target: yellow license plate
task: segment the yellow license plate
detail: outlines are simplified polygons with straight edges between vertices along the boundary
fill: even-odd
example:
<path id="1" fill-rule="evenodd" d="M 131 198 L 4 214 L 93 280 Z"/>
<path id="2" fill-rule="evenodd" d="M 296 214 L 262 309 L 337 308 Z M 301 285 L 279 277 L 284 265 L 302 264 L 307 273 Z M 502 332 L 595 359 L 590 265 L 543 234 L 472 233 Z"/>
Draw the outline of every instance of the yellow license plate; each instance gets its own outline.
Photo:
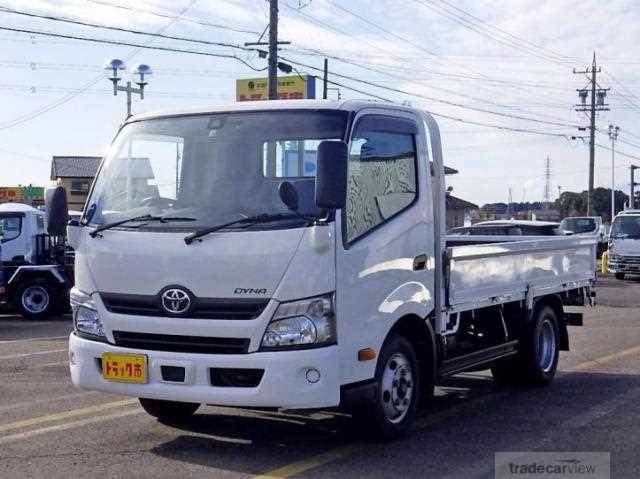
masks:
<path id="1" fill-rule="evenodd" d="M 147 359 L 146 355 L 132 354 L 103 353 L 101 358 L 102 362 L 102 375 L 105 380 L 112 381 L 143 384 L 147 382 Z"/>

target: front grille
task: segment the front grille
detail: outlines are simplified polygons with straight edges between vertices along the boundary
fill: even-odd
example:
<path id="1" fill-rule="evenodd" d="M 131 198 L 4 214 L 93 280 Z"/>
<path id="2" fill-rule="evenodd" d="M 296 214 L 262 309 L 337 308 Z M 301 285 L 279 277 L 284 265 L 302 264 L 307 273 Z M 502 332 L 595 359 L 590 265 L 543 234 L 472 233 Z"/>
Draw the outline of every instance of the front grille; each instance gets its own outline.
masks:
<path id="1" fill-rule="evenodd" d="M 115 331 L 113 333 L 116 345 L 121 347 L 157 351 L 190 353 L 211 354 L 244 354 L 248 352 L 250 340 L 242 338 L 226 338 L 155 334 L 133 332 Z"/>
<path id="2" fill-rule="evenodd" d="M 199 298 L 192 298 L 192 305 L 185 317 L 197 319 L 213 319 L 248 320 L 258 318 L 268 304 L 268 300 L 258 299 L 227 299 Z M 110 293 L 99 293 L 107 310 L 113 313 L 122 314 L 148 316 L 170 316 L 167 312 L 162 309 L 159 295 L 145 295 Z"/>
<path id="3" fill-rule="evenodd" d="M 630 264 L 640 265 L 640 256 L 618 256 L 619 259 L 615 260 L 618 262 L 622 262 Z"/>

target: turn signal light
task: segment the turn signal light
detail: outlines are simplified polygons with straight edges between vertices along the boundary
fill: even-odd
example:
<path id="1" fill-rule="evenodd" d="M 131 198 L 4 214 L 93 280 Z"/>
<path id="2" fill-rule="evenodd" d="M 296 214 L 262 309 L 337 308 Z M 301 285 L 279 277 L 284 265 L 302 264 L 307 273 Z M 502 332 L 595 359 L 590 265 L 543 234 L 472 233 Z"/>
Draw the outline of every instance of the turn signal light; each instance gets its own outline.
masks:
<path id="1" fill-rule="evenodd" d="M 366 349 L 359 350 L 358 353 L 358 361 L 367 361 L 372 360 L 376 358 L 376 351 L 371 348 L 364 348 Z"/>

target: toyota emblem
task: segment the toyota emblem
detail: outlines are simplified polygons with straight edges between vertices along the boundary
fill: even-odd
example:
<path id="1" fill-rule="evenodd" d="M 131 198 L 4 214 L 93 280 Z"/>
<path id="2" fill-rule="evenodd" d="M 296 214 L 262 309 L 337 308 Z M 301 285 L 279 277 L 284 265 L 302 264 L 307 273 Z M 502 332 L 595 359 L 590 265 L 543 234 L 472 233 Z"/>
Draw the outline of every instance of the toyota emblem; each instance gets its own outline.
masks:
<path id="1" fill-rule="evenodd" d="M 191 298 L 189 293 L 183 289 L 179 288 L 169 288 L 164 291 L 161 296 L 161 304 L 165 311 L 171 314 L 181 314 L 187 312 L 191 305 Z"/>

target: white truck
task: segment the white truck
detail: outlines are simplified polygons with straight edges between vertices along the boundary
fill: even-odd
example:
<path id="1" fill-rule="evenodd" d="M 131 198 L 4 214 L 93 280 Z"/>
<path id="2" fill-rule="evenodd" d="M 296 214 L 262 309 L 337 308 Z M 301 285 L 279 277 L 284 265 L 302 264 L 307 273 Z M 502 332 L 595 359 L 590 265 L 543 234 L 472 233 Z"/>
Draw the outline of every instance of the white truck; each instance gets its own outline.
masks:
<path id="1" fill-rule="evenodd" d="M 69 291 L 73 284 L 73 265 L 69 258 L 69 253 L 65 246 L 63 230 L 54 235 L 46 229 L 47 218 L 44 212 L 25 204 L 15 203 L 0 204 L 1 266 L 5 282 L 5 290 L 0 302 L 7 306 L 17 309 L 23 317 L 30 319 L 42 319 L 62 311 L 68 307 Z M 62 216 L 59 223 L 66 222 L 66 216 Z"/>
<path id="2" fill-rule="evenodd" d="M 137 115 L 121 127 L 98 173 L 81 221 L 69 223 L 68 238 L 76 253 L 76 284 L 71 294 L 75 330 L 68 343 L 72 382 L 81 388 L 137 397 L 146 411 L 162 420 L 176 420 L 194 413 L 200 404 L 289 409 L 308 409 L 344 406 L 376 436 L 391 439 L 405 432 L 421 399 L 427 399 L 441 378 L 465 371 L 491 368 L 497 381 L 545 386 L 554 378 L 560 350 L 569 349 L 568 325 L 582 323 L 581 313 L 565 313 L 564 305 L 590 305 L 593 301 L 595 241 L 578 237 L 453 247 L 446 246 L 444 173 L 438 125 L 429 114 L 406 106 L 371 102 L 275 101 L 238 104 L 225 109 L 205 109 Z"/>
<path id="3" fill-rule="evenodd" d="M 608 271 L 614 274 L 617 279 L 624 279 L 627 274 L 640 274 L 640 210 L 626 210 L 619 213 L 614 219 L 609 237 Z"/>

